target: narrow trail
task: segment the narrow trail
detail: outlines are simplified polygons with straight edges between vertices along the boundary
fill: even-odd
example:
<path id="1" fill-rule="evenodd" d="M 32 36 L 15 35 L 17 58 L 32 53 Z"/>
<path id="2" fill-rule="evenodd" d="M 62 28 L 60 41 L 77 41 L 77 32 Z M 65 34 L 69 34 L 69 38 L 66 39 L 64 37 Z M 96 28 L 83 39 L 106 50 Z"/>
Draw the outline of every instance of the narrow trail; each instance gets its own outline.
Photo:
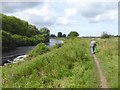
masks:
<path id="1" fill-rule="evenodd" d="M 97 67 L 98 75 L 99 73 L 100 85 L 101 87 L 99 88 L 108 88 L 107 83 L 107 81 L 103 73 L 98 60 L 95 55 L 94 53 L 93 57 Z"/>

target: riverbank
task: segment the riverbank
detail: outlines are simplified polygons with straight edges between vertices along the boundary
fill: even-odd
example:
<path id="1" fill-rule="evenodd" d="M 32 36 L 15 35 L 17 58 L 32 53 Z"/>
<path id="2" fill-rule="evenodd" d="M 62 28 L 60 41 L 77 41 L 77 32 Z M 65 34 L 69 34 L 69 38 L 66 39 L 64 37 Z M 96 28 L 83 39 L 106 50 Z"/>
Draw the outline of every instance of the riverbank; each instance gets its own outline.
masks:
<path id="1" fill-rule="evenodd" d="M 3 52 L 2 55 L 2 61 L 3 65 L 6 64 L 6 65 L 9 64 L 15 60 L 13 59 L 16 59 L 20 57 L 21 56 L 21 57 L 27 54 L 33 49 L 36 47 L 34 46 L 22 46 L 24 47 L 19 47 L 15 49 L 8 52 Z M 49 49 L 50 48 L 56 45 L 56 44 L 63 43 L 63 41 L 61 40 L 54 39 L 50 39 L 49 43 L 46 43 L 46 45 Z M 22 58 L 20 58 L 20 59 L 21 59 Z"/>
<path id="2" fill-rule="evenodd" d="M 88 49 L 89 47 L 89 43 L 81 39 L 77 39 L 71 40 L 73 39 L 69 39 L 64 41 L 66 43 L 63 45 L 58 45 L 52 48 L 51 49 L 51 50 L 46 53 L 42 55 L 35 55 L 28 58 L 25 62 L 21 62 L 17 64 L 13 65 L 9 65 L 5 67 L 3 67 L 3 87 L 5 87 L 10 88 L 8 87 L 17 88 L 21 88 L 19 87 L 28 88 L 37 88 L 48 87 L 46 88 L 53 87 L 62 87 L 60 88 L 67 87 L 87 87 L 98 87 L 98 80 L 96 75 L 95 72 L 94 64 L 92 60 L 90 50 Z"/>
<path id="3" fill-rule="evenodd" d="M 31 54 L 29 58 L 26 58 L 25 62 L 20 62 L 16 64 L 7 66 L 2 68 L 3 73 L 2 71 L 3 78 L 2 82 L 3 88 L 100 88 L 100 84 L 98 76 L 96 69 L 96 67 L 91 54 L 89 45 L 90 41 L 90 39 L 86 38 L 74 38 L 70 39 L 64 39 L 64 44 L 57 45 L 48 50 L 44 45 L 39 47 L 35 49 L 34 50 Z M 106 59 L 104 58 L 106 57 L 105 54 L 102 58 L 100 57 L 97 58 L 100 60 L 100 65 L 102 65 L 101 69 L 102 68 L 105 74 L 105 76 L 108 82 L 108 87 L 113 88 L 117 88 L 117 85 L 111 83 L 111 81 L 113 81 L 117 84 L 116 80 L 117 81 L 118 80 L 116 75 L 117 71 L 117 65 L 118 63 L 116 61 L 115 54 L 113 54 L 113 59 L 109 60 L 113 63 L 108 62 L 110 63 L 108 64 Z M 101 41 L 101 43 L 98 43 L 98 52 L 96 52 L 96 56 L 99 56 L 108 52 L 110 53 L 111 49 L 108 49 L 106 47 L 106 45 L 109 43 L 106 43 L 104 47 L 103 42 L 105 41 L 110 43 L 110 40 L 101 39 L 97 39 L 97 43 Z M 101 48 L 105 47 L 107 50 L 104 51 L 104 52 L 99 50 Z M 41 49 L 46 52 L 41 54 L 39 51 Z M 115 48 L 111 50 L 114 50 L 116 53 L 117 48 L 118 47 L 112 46 Z M 109 77 L 110 76 L 113 77 L 115 76 L 115 78 L 111 78 L 111 80 L 108 80 Z M 101 61 L 103 60 L 106 60 L 106 62 Z M 110 57 L 109 55 L 108 53 L 108 57 Z M 107 75 L 109 74 L 109 75 L 108 77 Z M 104 68 L 103 66 L 104 64 Z M 112 71 L 111 69 L 112 67 Z"/>

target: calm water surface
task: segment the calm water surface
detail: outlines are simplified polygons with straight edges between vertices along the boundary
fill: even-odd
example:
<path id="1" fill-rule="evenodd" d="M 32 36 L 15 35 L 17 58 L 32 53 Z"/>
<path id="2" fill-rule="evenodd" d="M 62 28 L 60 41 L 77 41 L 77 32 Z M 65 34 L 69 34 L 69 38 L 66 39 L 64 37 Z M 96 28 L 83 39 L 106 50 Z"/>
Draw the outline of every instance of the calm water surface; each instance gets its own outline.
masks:
<path id="1" fill-rule="evenodd" d="M 25 46 L 21 47 L 18 47 L 15 49 L 8 52 L 3 52 L 2 55 L 2 61 L 3 63 L 7 63 L 7 60 L 10 60 L 11 61 L 15 58 L 21 55 L 25 55 L 26 54 L 34 48 L 36 46 Z M 55 39 L 50 39 L 50 42 L 45 45 L 49 48 L 50 48 L 57 44 L 62 43 L 63 43 L 63 41 Z"/>

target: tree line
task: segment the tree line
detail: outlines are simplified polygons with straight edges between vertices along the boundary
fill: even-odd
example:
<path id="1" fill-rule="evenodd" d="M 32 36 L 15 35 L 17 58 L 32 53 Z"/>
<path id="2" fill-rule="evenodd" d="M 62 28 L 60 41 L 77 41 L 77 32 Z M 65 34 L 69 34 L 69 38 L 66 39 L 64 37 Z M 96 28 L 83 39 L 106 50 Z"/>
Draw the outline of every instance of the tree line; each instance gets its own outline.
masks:
<path id="1" fill-rule="evenodd" d="M 68 35 L 64 34 L 61 33 L 63 32 L 58 32 L 57 36 L 55 34 L 51 34 L 50 37 L 76 37 L 79 36 L 78 32 L 74 31 L 71 31 Z"/>
<path id="2" fill-rule="evenodd" d="M 1 16 L 0 20 L 2 21 L 2 49 L 3 51 L 7 51 L 15 48 L 21 46 L 28 46 L 35 45 L 41 42 L 46 43 L 44 42 L 49 42 L 50 30 L 48 28 L 44 27 L 40 29 L 36 28 L 36 26 L 28 23 L 29 22 L 25 21 L 13 16 L 9 16 L 2 14 L 0 14 L 0 18 Z"/>

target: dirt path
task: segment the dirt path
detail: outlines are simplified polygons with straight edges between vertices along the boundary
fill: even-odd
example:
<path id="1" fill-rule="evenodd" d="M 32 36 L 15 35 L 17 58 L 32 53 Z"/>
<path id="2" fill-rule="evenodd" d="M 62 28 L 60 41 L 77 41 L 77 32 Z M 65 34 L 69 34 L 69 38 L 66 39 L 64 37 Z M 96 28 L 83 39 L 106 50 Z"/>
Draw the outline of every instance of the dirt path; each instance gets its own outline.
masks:
<path id="1" fill-rule="evenodd" d="M 102 71 L 98 60 L 95 55 L 94 53 L 93 57 L 97 67 L 98 75 L 99 73 L 100 84 L 101 88 L 108 88 L 107 83 L 107 81 Z"/>

